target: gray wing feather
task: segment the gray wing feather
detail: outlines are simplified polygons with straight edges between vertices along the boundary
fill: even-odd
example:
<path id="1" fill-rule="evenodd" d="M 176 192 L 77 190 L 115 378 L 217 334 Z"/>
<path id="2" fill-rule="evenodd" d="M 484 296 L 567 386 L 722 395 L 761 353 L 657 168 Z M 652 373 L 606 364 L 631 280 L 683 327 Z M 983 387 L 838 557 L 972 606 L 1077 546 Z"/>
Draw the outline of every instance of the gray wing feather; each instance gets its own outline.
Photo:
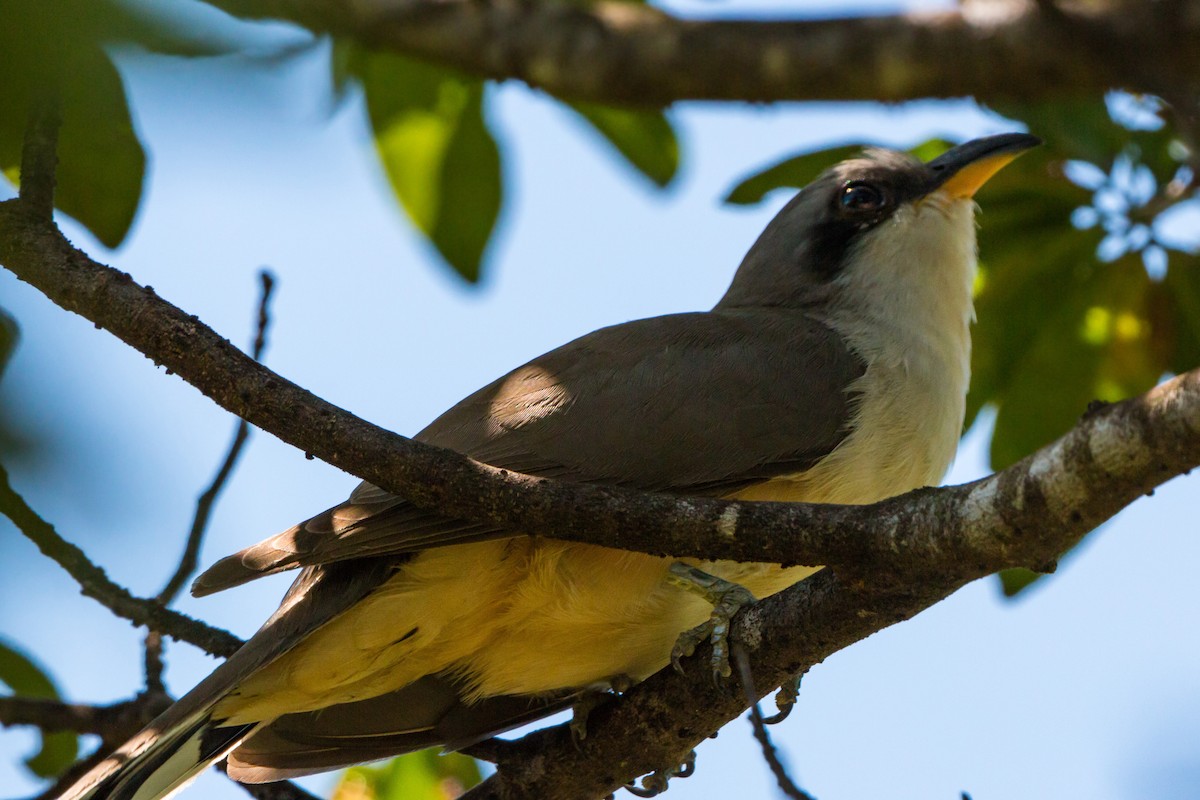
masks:
<path id="1" fill-rule="evenodd" d="M 852 421 L 850 388 L 866 367 L 841 339 L 820 322 L 795 311 L 757 309 L 752 312 L 733 310 L 664 316 L 601 329 L 539 357 L 462 400 L 416 436 L 418 440 L 457 450 L 485 463 L 520 472 L 567 480 L 613 484 L 642 490 L 720 496 L 776 476 L 804 471 L 835 448 L 847 434 Z M 510 535 L 507 531 L 428 513 L 366 482 L 343 503 L 291 529 L 219 562 L 197 579 L 192 591 L 203 595 L 284 569 L 369 556 L 410 553 L 431 547 Z"/>
<path id="2" fill-rule="evenodd" d="M 231 778 L 246 783 L 262 783 L 294 778 L 441 745 L 453 751 L 568 707 L 576 693 L 564 693 L 543 697 L 494 696 L 469 704 L 464 703 L 453 679 L 429 675 L 399 690 L 378 697 L 280 717 L 247 739 L 229 756 L 228 771 Z"/>

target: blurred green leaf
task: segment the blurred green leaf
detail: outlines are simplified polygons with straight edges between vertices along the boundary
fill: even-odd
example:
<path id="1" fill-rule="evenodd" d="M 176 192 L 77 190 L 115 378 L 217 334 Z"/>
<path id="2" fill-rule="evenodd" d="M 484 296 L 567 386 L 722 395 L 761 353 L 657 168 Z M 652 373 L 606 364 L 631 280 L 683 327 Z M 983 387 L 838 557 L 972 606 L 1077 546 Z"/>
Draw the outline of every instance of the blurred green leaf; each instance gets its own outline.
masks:
<path id="1" fill-rule="evenodd" d="M 1061 307 L 1048 319 L 1013 368 L 1009 381 L 998 390 L 999 405 L 991 450 L 992 466 L 999 470 L 1070 430 L 1092 400 L 1111 402 L 1138 394 L 1152 387 L 1166 370 L 1165 358 L 1155 345 L 1150 303 L 1151 284 L 1139 257 L 1130 256 L 1109 264 L 1098 263 L 1073 286 L 1060 287 Z"/>
<path id="2" fill-rule="evenodd" d="M 134 218 L 141 198 L 145 166 L 145 155 L 133 128 L 121 78 L 106 55 L 98 51 L 78 54 L 77 64 L 82 73 L 62 86 L 60 94 L 63 124 L 60 132 L 58 182 L 55 198 L 57 207 L 82 223 L 107 247 L 115 248 L 122 242 Z"/>
<path id="3" fill-rule="evenodd" d="M 661 112 L 626 109 L 590 103 L 569 103 L 568 105 L 607 139 L 630 164 L 661 188 L 667 186 L 675 175 L 679 164 L 679 147 L 676 134 L 668 118 Z"/>
<path id="4" fill-rule="evenodd" d="M 1179 374 L 1200 366 L 1200 256 L 1174 251 L 1168 251 L 1168 271 L 1161 286 L 1162 302 L 1167 305 L 1167 311 L 1164 315 L 1171 325 L 1170 355 L 1167 366 L 1172 373 Z"/>
<path id="5" fill-rule="evenodd" d="M 132 126 L 121 81 L 109 58 L 96 43 L 84 43 L 58 57 L 55 51 L 39 52 L 20 47 L 0 61 L 0 167 L 11 180 L 17 181 L 24 130 L 33 98 L 44 92 L 57 92 L 63 124 L 59 136 L 59 161 L 55 199 L 57 207 L 83 224 L 106 246 L 116 247 L 125 235 L 139 203 L 145 158 Z M 0 50 L 5 48 L 4 36 L 0 35 Z"/>
<path id="6" fill-rule="evenodd" d="M 236 49 L 236 43 L 209 32 L 198 33 L 162 7 L 138 5 L 114 0 L 5 0 L 0 33 L 0 171 L 17 183 L 21 147 L 31 99 L 52 92 L 58 95 L 63 123 L 60 132 L 56 206 L 88 228 L 104 244 L 113 249 L 123 241 L 137 210 L 142 190 L 146 156 L 133 128 L 123 84 L 105 49 L 110 46 L 135 46 L 161 53 L 192 56 L 215 55 Z"/>
<path id="7" fill-rule="evenodd" d="M 992 108 L 1003 116 L 1022 121 L 1044 141 L 1044 151 L 1057 158 L 1081 159 L 1096 164 L 1107 171 L 1128 140 L 1128 132 L 1113 122 L 1103 96 L 1059 99 L 1053 102 L 993 104 Z"/>
<path id="8" fill-rule="evenodd" d="M 1044 575 L 1025 568 L 1012 568 L 1001 571 L 998 575 L 1000 579 L 1002 591 L 1005 597 L 1012 598 Z"/>
<path id="9" fill-rule="evenodd" d="M 0 682 L 9 688 L 17 696 L 46 699 L 59 699 L 60 695 L 53 681 L 32 659 L 0 640 Z M 37 776 L 47 778 L 59 775 L 74 762 L 78 754 L 78 738 L 75 734 L 67 732 L 41 734 L 42 743 L 39 752 L 25 760 L 26 766 Z"/>
<path id="10" fill-rule="evenodd" d="M 332 800 L 451 800 L 480 782 L 482 778 L 477 762 L 463 754 L 453 753 L 441 755 L 434 748 L 400 756 L 379 767 L 353 767 L 344 774 L 332 796 Z"/>
<path id="11" fill-rule="evenodd" d="M 724 202 L 734 204 L 753 204 L 761 201 L 767 193 L 779 188 L 800 188 L 808 184 L 824 170 L 841 161 L 859 154 L 865 145 L 851 144 L 813 152 L 804 153 L 787 158 L 742 180 L 727 193 Z"/>
<path id="12" fill-rule="evenodd" d="M 483 116 L 484 88 L 481 81 L 464 79 L 445 70 L 398 56 L 357 50 L 347 64 L 362 83 L 377 148 L 391 183 L 408 216 L 461 277 L 473 282 L 479 279 L 482 257 L 502 205 L 502 174 L 499 150 Z"/>
<path id="13" fill-rule="evenodd" d="M 972 375 L 965 420 L 969 428 L 984 405 L 994 401 L 1009 381 L 1017 363 L 1029 349 L 1048 321 L 1054 318 L 1077 283 L 1089 276 L 1102 233 L 1096 230 L 1079 231 L 1070 224 L 1071 211 L 1090 200 L 1091 194 L 1062 176 L 1060 159 L 1039 148 L 1021 156 L 996 175 L 979 192 L 980 215 L 979 247 L 981 260 L 976 300 L 977 321 L 972 332 Z"/>
<path id="14" fill-rule="evenodd" d="M 860 143 L 840 146 L 818 151 L 799 154 L 785 159 L 744 179 L 732 188 L 724 198 L 724 202 L 734 204 L 751 204 L 759 202 L 771 191 L 780 188 L 798 189 L 804 187 L 826 169 L 843 160 L 860 155 L 864 149 L 877 146 L 869 143 Z M 910 153 L 922 161 L 927 161 L 939 155 L 953 145 L 949 142 L 934 138 L 921 143 L 909 149 Z"/>

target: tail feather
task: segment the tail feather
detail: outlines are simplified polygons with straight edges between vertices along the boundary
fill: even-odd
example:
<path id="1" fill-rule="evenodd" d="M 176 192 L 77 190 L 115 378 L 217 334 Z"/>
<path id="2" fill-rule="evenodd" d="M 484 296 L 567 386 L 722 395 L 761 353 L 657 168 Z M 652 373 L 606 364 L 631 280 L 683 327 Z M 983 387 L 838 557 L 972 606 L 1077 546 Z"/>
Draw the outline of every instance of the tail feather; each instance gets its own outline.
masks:
<path id="1" fill-rule="evenodd" d="M 55 800 L 160 800 L 183 788 L 208 766 L 222 758 L 271 720 L 227 725 L 227 715 L 214 717 L 214 710 L 244 678 L 284 654 L 311 633 L 348 608 L 386 580 L 392 570 L 392 562 L 381 560 L 367 564 L 339 564 L 305 569 L 296 580 L 280 608 L 245 645 L 146 728 L 83 777 Z"/>
<path id="2" fill-rule="evenodd" d="M 159 800 L 170 797 L 196 779 L 204 769 L 224 757 L 263 724 L 222 725 L 206 715 L 164 733 L 148 727 L 67 790 L 58 800 Z"/>

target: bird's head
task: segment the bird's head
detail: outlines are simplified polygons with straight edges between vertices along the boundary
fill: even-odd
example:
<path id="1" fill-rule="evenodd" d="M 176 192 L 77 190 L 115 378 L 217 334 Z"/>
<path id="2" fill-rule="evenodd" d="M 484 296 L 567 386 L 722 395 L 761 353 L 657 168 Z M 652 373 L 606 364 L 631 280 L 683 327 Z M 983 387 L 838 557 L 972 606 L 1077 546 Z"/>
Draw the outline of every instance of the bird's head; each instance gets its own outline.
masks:
<path id="1" fill-rule="evenodd" d="M 906 291 L 906 284 L 962 278 L 965 273 L 973 274 L 975 253 L 974 194 L 991 176 L 1024 151 L 1041 142 L 1029 134 L 1014 133 L 979 138 L 960 145 L 927 163 L 901 152 L 877 148 L 828 169 L 792 199 L 769 224 L 747 254 L 719 307 L 813 307 L 845 300 L 847 292 L 875 292 L 884 300 L 888 293 Z"/>

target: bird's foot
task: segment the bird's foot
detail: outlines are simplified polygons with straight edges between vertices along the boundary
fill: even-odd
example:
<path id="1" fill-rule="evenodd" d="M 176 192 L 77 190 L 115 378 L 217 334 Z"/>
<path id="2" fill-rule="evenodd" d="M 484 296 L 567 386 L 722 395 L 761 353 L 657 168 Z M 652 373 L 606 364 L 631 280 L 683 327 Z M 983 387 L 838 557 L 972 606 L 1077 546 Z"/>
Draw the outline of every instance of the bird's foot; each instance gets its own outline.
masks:
<path id="1" fill-rule="evenodd" d="M 668 783 L 671 778 L 687 778 L 694 774 L 696 754 L 694 750 L 689 752 L 683 763 L 669 768 L 658 770 L 642 778 L 640 787 L 633 783 L 623 786 L 630 793 L 641 798 L 651 798 L 663 793 L 668 787 Z"/>
<path id="2" fill-rule="evenodd" d="M 587 720 L 592 711 L 610 700 L 614 695 L 619 696 L 632 687 L 634 680 L 626 675 L 619 675 L 607 681 L 607 688 L 590 688 L 583 690 L 572 705 L 572 719 L 569 726 L 573 741 L 577 745 L 587 738 Z"/>
<path id="3" fill-rule="evenodd" d="M 732 619 L 741 609 L 756 602 L 756 598 L 744 587 L 709 574 L 682 562 L 676 562 L 671 565 L 669 579 L 672 584 L 703 597 L 714 606 L 709 620 L 697 627 L 680 635 L 672 651 L 671 660 L 676 669 L 682 671 L 681 662 L 682 658 L 692 655 L 698 645 L 705 641 L 710 641 L 712 646 L 712 667 L 715 679 L 731 675 L 729 660 L 729 632 Z"/>
<path id="4" fill-rule="evenodd" d="M 773 725 L 784 721 L 791 712 L 797 700 L 803 674 L 802 672 L 781 685 L 775 697 L 777 713 L 763 719 L 764 724 Z"/>

